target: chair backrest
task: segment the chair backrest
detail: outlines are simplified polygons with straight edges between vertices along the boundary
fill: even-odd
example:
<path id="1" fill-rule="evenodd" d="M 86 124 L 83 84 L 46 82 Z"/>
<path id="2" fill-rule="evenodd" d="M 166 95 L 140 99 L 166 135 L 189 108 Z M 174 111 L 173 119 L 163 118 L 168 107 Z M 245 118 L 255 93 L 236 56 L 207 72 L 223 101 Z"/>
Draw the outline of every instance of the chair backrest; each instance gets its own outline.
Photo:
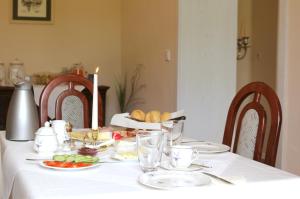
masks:
<path id="1" fill-rule="evenodd" d="M 231 104 L 228 112 L 224 135 L 223 139 L 223 143 L 229 146 L 233 146 L 232 152 L 243 155 L 243 153 L 247 156 L 257 161 L 273 166 L 275 166 L 278 145 L 282 119 L 282 114 L 280 102 L 274 90 L 266 84 L 262 82 L 254 82 L 246 85 L 236 94 Z M 267 108 L 262 101 L 262 95 L 265 99 L 269 106 Z M 247 101 L 249 95 L 253 95 L 253 100 Z M 268 132 L 266 132 L 268 121 L 270 123 Z M 241 108 L 241 104 L 246 101 L 246 105 Z M 246 153 L 242 150 L 251 150 Z M 265 111 L 269 109 L 269 114 Z M 266 143 L 266 148 L 264 147 L 264 143 Z M 268 137 L 267 141 L 264 137 Z M 266 119 L 268 115 L 270 118 Z"/>
<path id="2" fill-rule="evenodd" d="M 55 119 L 62 119 L 62 108 L 64 101 L 69 97 L 74 97 L 80 100 L 82 104 L 83 112 L 83 128 L 89 128 L 90 121 L 89 102 L 86 96 L 81 92 L 75 89 L 77 85 L 81 86 L 88 90 L 92 95 L 93 91 L 93 83 L 89 80 L 81 76 L 73 74 L 65 74 L 67 75 L 62 75 L 55 78 L 46 85 L 41 94 L 40 99 L 40 124 L 43 125 L 48 119 L 48 107 L 49 99 L 50 95 L 56 87 L 63 85 L 67 86 L 67 89 L 61 92 L 56 99 L 55 106 Z M 102 101 L 100 96 L 98 92 L 98 122 L 99 126 L 103 126 L 102 109 Z"/>

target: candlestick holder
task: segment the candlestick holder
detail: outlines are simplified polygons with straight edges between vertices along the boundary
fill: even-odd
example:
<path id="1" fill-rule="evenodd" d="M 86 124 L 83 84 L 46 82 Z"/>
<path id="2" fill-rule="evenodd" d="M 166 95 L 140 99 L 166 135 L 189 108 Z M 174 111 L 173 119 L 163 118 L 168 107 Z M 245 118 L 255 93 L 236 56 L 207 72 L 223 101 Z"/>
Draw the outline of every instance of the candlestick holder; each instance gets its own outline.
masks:
<path id="1" fill-rule="evenodd" d="M 92 143 L 95 148 L 96 146 L 99 134 L 99 129 L 92 129 L 92 137 L 93 143 Z"/>
<path id="2" fill-rule="evenodd" d="M 241 60 L 241 59 L 245 58 L 245 57 L 247 53 L 247 49 L 250 47 L 249 42 L 250 39 L 249 36 L 244 36 L 239 38 L 238 37 L 237 44 L 237 51 L 238 49 L 237 56 L 237 60 Z"/>
<path id="3" fill-rule="evenodd" d="M 84 147 L 93 148 L 97 148 L 97 143 L 99 136 L 99 129 L 91 129 L 90 131 L 86 132 L 85 133 L 83 140 L 83 145 Z"/>

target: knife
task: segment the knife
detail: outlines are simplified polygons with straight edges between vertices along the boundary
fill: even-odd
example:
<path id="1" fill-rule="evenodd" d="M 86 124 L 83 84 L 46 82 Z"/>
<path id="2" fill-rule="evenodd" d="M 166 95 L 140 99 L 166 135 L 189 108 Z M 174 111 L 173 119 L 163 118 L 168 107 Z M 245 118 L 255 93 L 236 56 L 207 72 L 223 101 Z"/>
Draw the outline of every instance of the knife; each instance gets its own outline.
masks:
<path id="1" fill-rule="evenodd" d="M 36 158 L 37 159 L 33 158 L 26 158 L 26 160 L 31 161 L 38 161 L 49 160 L 53 161 L 55 160 L 48 159 L 44 159 L 38 158 L 40 159 Z M 120 163 L 123 161 L 99 161 L 101 162 L 97 162 L 97 164 L 100 163 Z"/>
<path id="2" fill-rule="evenodd" d="M 223 178 L 223 177 L 218 176 L 207 172 L 202 172 L 203 174 L 211 177 L 221 181 L 227 184 L 234 185 L 234 183 L 228 180 Z"/>

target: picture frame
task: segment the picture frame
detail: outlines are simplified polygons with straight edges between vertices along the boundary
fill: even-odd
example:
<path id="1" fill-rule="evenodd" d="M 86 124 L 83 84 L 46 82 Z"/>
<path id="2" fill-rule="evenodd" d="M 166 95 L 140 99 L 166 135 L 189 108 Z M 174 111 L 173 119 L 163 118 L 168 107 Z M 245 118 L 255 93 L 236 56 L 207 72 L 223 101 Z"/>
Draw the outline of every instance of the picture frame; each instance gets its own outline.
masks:
<path id="1" fill-rule="evenodd" d="M 42 22 L 51 23 L 53 18 L 52 13 L 52 0 L 13 0 L 12 3 L 12 21 L 15 22 Z"/>

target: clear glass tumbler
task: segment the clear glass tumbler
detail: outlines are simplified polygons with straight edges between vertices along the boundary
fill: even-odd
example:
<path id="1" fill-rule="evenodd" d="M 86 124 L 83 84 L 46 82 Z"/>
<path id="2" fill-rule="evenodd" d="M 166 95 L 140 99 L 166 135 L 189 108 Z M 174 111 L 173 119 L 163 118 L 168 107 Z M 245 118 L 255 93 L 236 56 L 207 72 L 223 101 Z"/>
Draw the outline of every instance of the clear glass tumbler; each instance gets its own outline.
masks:
<path id="1" fill-rule="evenodd" d="M 177 120 L 179 121 L 174 121 L 173 128 L 171 130 L 171 138 L 172 142 L 175 142 L 172 144 L 179 144 L 181 141 L 183 136 L 184 126 L 184 120 Z"/>
<path id="2" fill-rule="evenodd" d="M 184 122 L 184 120 L 180 120 L 178 121 L 172 121 L 162 122 L 162 129 L 165 133 L 165 143 L 168 147 L 169 146 L 175 145 L 180 143 L 183 136 Z"/>
<path id="3" fill-rule="evenodd" d="M 157 170 L 160 163 L 162 154 L 163 146 L 163 132 L 161 131 L 151 131 L 139 130 L 136 135 L 137 142 L 138 156 L 139 162 L 141 169 L 145 172 L 155 171 Z"/>

